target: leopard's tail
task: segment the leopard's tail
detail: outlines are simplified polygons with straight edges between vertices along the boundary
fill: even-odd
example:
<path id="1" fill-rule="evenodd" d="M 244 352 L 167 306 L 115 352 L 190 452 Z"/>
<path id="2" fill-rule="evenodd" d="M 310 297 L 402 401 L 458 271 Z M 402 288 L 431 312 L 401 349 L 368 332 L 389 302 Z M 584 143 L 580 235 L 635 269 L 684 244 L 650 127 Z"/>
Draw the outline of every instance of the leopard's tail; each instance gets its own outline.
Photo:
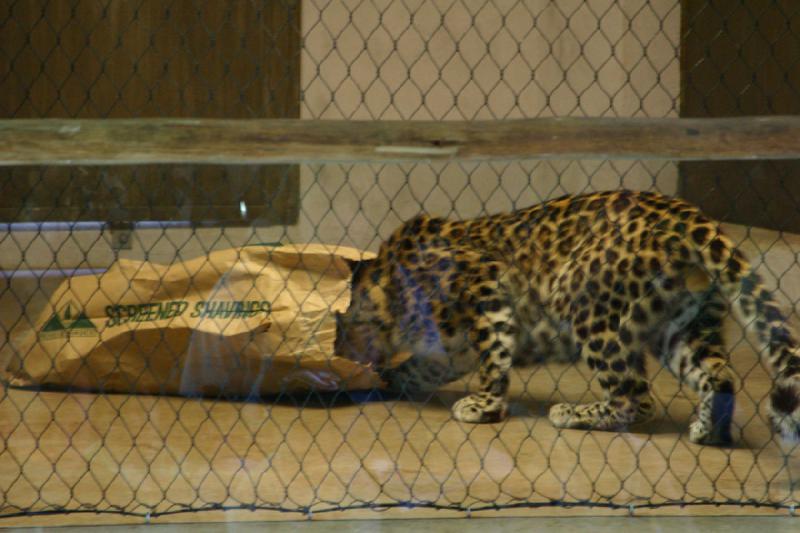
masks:
<path id="1" fill-rule="evenodd" d="M 795 333 L 791 329 L 769 290 L 765 288 L 761 279 L 744 256 L 730 239 L 720 231 L 716 224 L 710 222 L 693 231 L 691 237 L 702 263 L 712 275 L 722 293 L 730 303 L 733 313 L 749 333 L 754 333 L 759 342 L 758 350 L 772 372 L 774 383 L 770 397 L 769 415 L 776 430 L 787 440 L 800 441 L 800 350 Z"/>

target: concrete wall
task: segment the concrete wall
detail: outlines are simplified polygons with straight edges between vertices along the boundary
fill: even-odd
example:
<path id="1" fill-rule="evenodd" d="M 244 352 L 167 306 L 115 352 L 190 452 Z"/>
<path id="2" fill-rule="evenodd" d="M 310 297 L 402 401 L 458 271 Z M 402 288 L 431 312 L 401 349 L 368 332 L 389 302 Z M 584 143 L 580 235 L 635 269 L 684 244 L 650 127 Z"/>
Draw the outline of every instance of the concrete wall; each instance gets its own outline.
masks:
<path id="1" fill-rule="evenodd" d="M 678 0 L 543 0 L 511 1 L 445 0 L 393 2 L 389 0 L 331 2 L 308 0 L 303 4 L 302 116 L 307 118 L 390 119 L 505 119 L 544 116 L 676 116 L 679 85 L 678 49 L 680 17 Z M 209 250 L 256 242 L 283 241 L 344 243 L 372 249 L 398 224 L 421 210 L 459 218 L 525 206 L 565 193 L 622 187 L 676 191 L 677 171 L 675 163 L 585 160 L 486 164 L 328 165 L 303 167 L 301 175 L 302 212 L 297 226 L 268 228 L 138 229 L 133 235 L 133 249 L 119 255 L 165 262 L 202 255 Z M 0 266 L 5 269 L 105 267 L 115 259 L 108 234 L 89 229 L 73 231 L 3 231 L 0 235 Z"/>
<path id="2" fill-rule="evenodd" d="M 303 13 L 304 49 L 301 75 L 304 89 L 302 116 L 317 118 L 433 120 L 500 119 L 547 116 L 678 116 L 680 7 L 677 0 L 599 0 L 459 1 L 448 0 L 395 2 L 380 0 L 372 2 L 305 3 Z M 671 195 L 677 188 L 677 165 L 670 162 L 594 161 L 583 160 L 492 164 L 426 164 L 395 166 L 359 165 L 327 165 L 303 169 L 302 178 L 304 216 L 295 233 L 301 240 L 343 241 L 361 247 L 372 247 L 398 223 L 422 210 L 438 215 L 464 217 L 527 206 L 566 193 L 612 188 L 657 189 Z"/>
<path id="3" fill-rule="evenodd" d="M 303 12 L 304 50 L 302 58 L 303 117 L 363 119 L 505 119 L 542 116 L 677 116 L 680 67 L 678 63 L 679 0 L 544 0 L 483 2 L 469 0 L 333 2 L 307 0 Z M 345 243 L 373 250 L 396 225 L 420 211 L 460 218 L 526 206 L 564 193 L 624 187 L 676 192 L 677 165 L 661 162 L 583 160 L 484 164 L 318 165 L 301 168 L 302 215 L 298 224 L 290 227 L 244 228 L 138 228 L 133 235 L 133 250 L 119 252 L 119 256 L 167 262 L 204 255 L 207 251 L 250 243 L 280 241 Z M 116 259 L 107 230 L 46 228 L 0 228 L 0 330 L 3 335 L 26 324 L 46 304 L 48 295 L 73 268 L 105 268 Z M 800 241 L 793 236 L 732 226 L 731 233 L 743 245 L 784 306 L 800 300 L 800 269 L 794 259 L 800 250 Z M 42 278 L 36 269 L 50 271 Z"/>

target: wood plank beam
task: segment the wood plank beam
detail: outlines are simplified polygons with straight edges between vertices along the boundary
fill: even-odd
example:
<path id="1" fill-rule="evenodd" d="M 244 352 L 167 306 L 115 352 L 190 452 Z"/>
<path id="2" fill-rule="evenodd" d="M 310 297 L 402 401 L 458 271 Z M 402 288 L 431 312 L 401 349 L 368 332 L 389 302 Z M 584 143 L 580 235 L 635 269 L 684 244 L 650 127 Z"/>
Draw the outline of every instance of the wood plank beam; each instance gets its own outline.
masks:
<path id="1" fill-rule="evenodd" d="M 108 119 L 102 120 L 14 119 L 0 120 L 0 165 L 86 165 L 179 163 L 234 164 L 316 163 L 325 162 L 382 162 L 452 160 L 475 161 L 526 159 L 604 158 L 690 160 L 783 159 L 800 158 L 800 116 L 720 118 L 546 118 L 488 121 L 333 121 L 289 119 Z"/>

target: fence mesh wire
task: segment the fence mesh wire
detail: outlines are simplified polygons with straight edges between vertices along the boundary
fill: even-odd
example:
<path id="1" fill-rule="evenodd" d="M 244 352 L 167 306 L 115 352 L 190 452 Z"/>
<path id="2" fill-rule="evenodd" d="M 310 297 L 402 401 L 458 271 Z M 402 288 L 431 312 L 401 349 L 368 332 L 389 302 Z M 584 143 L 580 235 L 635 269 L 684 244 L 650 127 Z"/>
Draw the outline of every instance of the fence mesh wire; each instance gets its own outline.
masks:
<path id="1" fill-rule="evenodd" d="M 550 116 L 673 117 L 797 112 L 800 7 L 791 1 L 562 0 L 240 1 L 0 0 L 0 112 L 4 118 L 81 117 L 295 117 L 311 119 L 508 119 Z M 449 405 L 475 384 L 472 378 L 414 401 L 368 392 L 296 392 L 235 399 L 224 390 L 201 398 L 104 390 L 109 376 L 95 376 L 100 390 L 88 393 L 75 383 L 54 390 L 5 381 L 0 404 L 0 515 L 97 511 L 145 516 L 212 509 L 267 509 L 305 513 L 364 508 L 418 507 L 464 510 L 549 506 L 652 507 L 709 503 L 793 508 L 797 503 L 798 454 L 772 436 L 762 409 L 771 384 L 753 348 L 735 324 L 725 330 L 739 382 L 734 429 L 739 445 L 728 449 L 696 446 L 685 437 L 694 397 L 664 371 L 651 370 L 660 411 L 656 421 L 626 433 L 556 431 L 546 418 L 547 407 L 558 400 L 585 401 L 599 396 L 588 367 L 552 364 L 513 371 L 511 418 L 498 425 L 467 426 L 451 420 Z M 491 163 L 337 164 L 268 167 L 208 167 L 167 165 L 146 167 L 4 168 L 0 174 L 2 362 L 25 367 L 40 315 L 72 320 L 86 302 L 76 297 L 71 311 L 51 303 L 58 286 L 78 274 L 100 276 L 122 259 L 174 266 L 228 249 L 270 243 L 328 243 L 374 251 L 397 225 L 420 212 L 460 219 L 521 208 L 563 195 L 626 187 L 684 196 L 732 224 L 726 226 L 790 315 L 799 298 L 797 191 L 790 179 L 793 162 L 726 166 L 631 160 L 552 160 Z M 162 338 L 147 346 L 134 343 L 148 362 L 134 375 L 147 380 L 158 372 L 147 354 L 169 343 Z M 140 267 L 129 272 L 131 283 L 144 275 Z"/>

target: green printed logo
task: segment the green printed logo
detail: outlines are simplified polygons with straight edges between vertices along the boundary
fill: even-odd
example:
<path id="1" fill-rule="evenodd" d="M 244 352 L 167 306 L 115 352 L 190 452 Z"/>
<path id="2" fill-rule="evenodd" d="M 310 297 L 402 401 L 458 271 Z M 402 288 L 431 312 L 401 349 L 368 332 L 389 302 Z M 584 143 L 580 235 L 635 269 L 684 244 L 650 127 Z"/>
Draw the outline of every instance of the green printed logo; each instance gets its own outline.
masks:
<path id="1" fill-rule="evenodd" d="M 190 303 L 183 300 L 166 301 L 137 304 L 113 305 L 106 306 L 105 311 L 107 319 L 105 323 L 106 328 L 115 327 L 132 322 L 152 322 L 158 320 L 167 320 L 182 317 L 189 308 Z M 244 301 L 232 300 L 205 300 L 194 302 L 192 310 L 189 314 L 189 318 L 218 319 L 242 319 L 254 317 L 259 315 L 268 316 L 271 312 L 271 305 L 269 301 L 249 300 Z"/>
<path id="2" fill-rule="evenodd" d="M 98 335 L 97 329 L 84 312 L 80 310 L 71 300 L 58 311 L 54 312 L 41 329 L 40 333 L 41 337 L 46 339 L 59 338 L 80 337 L 89 337 Z"/>

